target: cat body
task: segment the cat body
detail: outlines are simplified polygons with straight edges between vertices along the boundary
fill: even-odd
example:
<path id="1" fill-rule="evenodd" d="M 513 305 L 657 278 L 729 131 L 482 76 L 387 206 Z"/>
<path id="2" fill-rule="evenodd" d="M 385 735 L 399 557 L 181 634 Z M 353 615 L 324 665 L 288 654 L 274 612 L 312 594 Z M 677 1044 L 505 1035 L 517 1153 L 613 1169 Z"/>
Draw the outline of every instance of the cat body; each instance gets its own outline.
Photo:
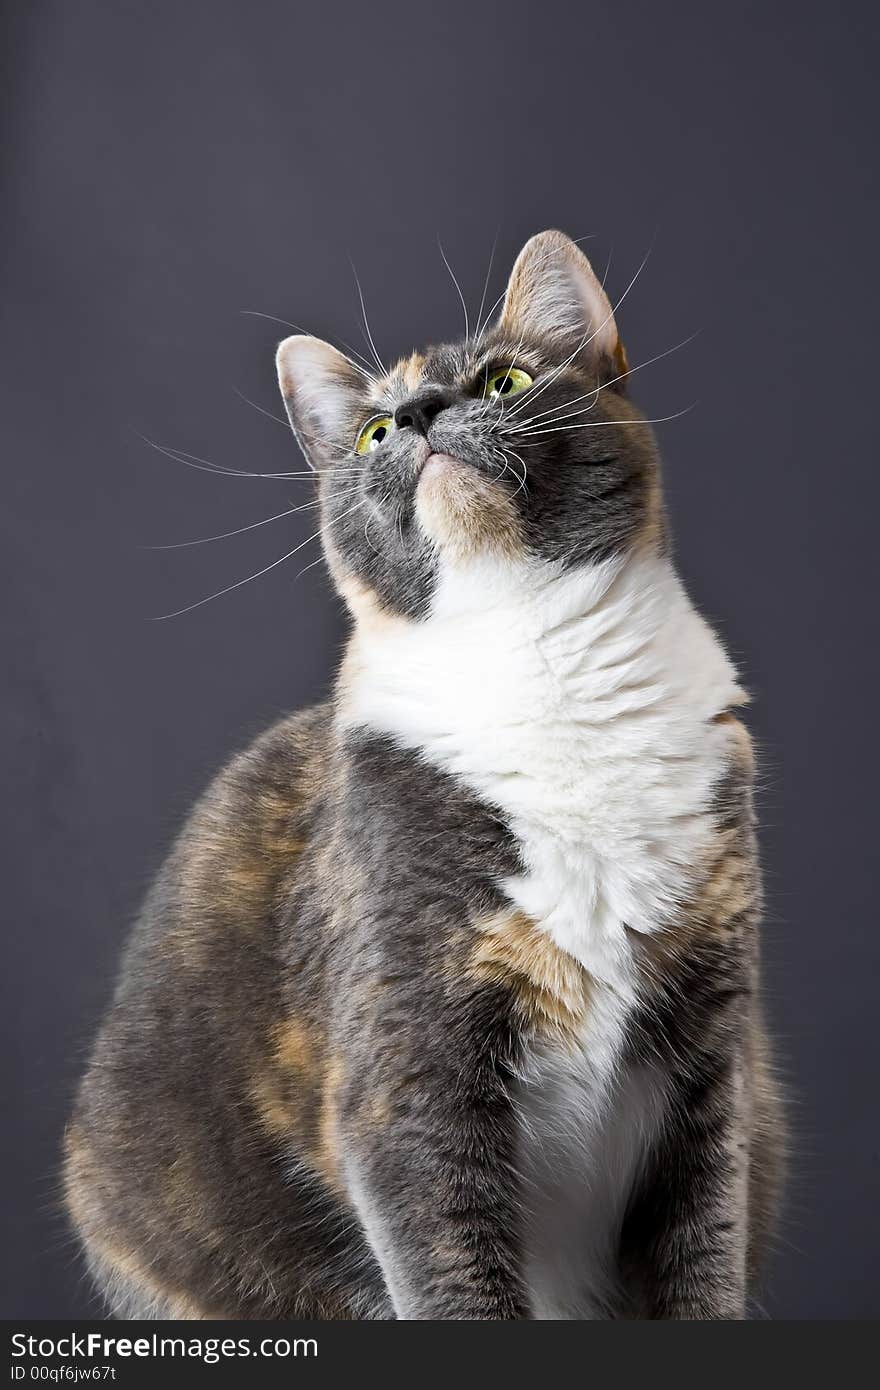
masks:
<path id="1" fill-rule="evenodd" d="M 653 438 L 625 393 L 627 367 L 608 303 L 580 251 L 556 233 L 530 241 L 515 267 L 499 327 L 477 341 L 414 356 L 377 381 L 316 339 L 291 338 L 278 352 L 282 388 L 295 431 L 319 472 L 326 555 L 355 623 L 331 703 L 279 724 L 226 768 L 197 807 L 145 905 L 68 1134 L 67 1197 L 93 1270 L 114 1312 L 137 1316 L 488 1318 L 742 1317 L 776 1207 L 781 1149 L 779 1102 L 759 1012 L 756 945 L 760 890 L 754 839 L 750 739 L 733 711 L 745 701 L 728 657 L 681 587 L 669 555 Z M 359 509 L 339 481 L 362 488 Z"/>

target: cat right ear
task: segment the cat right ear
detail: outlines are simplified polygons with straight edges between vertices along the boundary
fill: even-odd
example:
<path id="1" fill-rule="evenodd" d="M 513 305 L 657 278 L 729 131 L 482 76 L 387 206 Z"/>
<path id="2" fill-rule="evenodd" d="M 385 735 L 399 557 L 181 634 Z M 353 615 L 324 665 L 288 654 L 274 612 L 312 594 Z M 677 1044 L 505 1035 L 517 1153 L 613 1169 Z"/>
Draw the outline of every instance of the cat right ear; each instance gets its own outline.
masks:
<path id="1" fill-rule="evenodd" d="M 309 335 L 295 335 L 284 340 L 277 349 L 276 364 L 280 389 L 293 431 L 309 462 L 315 469 L 338 460 L 353 447 L 353 435 L 363 412 L 364 384 L 359 371 L 349 359 L 330 344 Z"/>

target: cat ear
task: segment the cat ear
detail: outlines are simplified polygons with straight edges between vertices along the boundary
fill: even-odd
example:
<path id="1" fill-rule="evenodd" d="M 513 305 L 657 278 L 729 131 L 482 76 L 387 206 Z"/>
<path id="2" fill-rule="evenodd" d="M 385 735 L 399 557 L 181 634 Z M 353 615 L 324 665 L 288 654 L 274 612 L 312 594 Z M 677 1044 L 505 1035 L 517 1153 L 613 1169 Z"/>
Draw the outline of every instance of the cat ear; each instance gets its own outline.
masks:
<path id="1" fill-rule="evenodd" d="M 352 447 L 352 435 L 362 412 L 364 391 L 361 374 L 348 358 L 327 342 L 307 335 L 295 335 L 284 340 L 277 349 L 276 364 L 280 389 L 290 422 L 298 441 L 310 462 L 316 467 L 339 459 L 344 451 Z"/>
<path id="2" fill-rule="evenodd" d="M 513 338 L 548 338 L 571 353 L 579 348 L 581 362 L 609 359 L 621 374 L 626 371 L 626 356 L 619 340 L 612 307 L 587 258 L 573 241 L 559 231 L 546 231 L 531 238 L 522 249 L 515 263 L 507 289 L 500 322 L 506 333 Z"/>

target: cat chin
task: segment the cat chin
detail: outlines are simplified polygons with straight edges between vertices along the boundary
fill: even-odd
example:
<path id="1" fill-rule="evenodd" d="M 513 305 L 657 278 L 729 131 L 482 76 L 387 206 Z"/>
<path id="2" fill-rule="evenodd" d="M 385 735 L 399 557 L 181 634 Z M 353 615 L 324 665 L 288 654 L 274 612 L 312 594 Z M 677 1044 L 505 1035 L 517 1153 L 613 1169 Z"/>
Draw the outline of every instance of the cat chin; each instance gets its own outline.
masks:
<path id="1" fill-rule="evenodd" d="M 429 485 L 438 478 L 448 477 L 456 472 L 468 470 L 468 465 L 448 453 L 438 452 L 432 452 L 427 457 L 420 471 L 419 486 Z"/>
<path id="2" fill-rule="evenodd" d="M 494 481 L 464 462 L 444 453 L 433 453 L 427 459 L 421 471 L 416 492 L 415 518 L 427 538 L 451 560 L 465 560 L 487 551 L 499 551 L 509 556 L 523 555 L 524 547 L 521 524 L 514 502 Z"/>

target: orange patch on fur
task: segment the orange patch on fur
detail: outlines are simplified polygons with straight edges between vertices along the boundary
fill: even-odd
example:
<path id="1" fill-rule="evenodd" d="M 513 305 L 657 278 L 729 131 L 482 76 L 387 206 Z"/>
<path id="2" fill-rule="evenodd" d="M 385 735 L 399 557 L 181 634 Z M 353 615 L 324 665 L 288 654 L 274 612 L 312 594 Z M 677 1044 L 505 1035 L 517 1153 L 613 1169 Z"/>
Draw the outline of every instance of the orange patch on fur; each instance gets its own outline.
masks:
<path id="1" fill-rule="evenodd" d="M 289 1138 L 296 1130 L 298 1113 L 291 1101 L 289 1088 L 278 1075 L 270 1071 L 253 1077 L 248 1090 L 249 1097 L 266 1132 L 276 1138 Z"/>
<path id="2" fill-rule="evenodd" d="M 414 392 L 422 382 L 425 362 L 425 355 L 416 351 L 405 358 L 400 359 L 386 376 L 378 382 L 378 390 L 381 396 L 398 394 L 402 386 L 406 392 Z"/>
<path id="3" fill-rule="evenodd" d="M 315 1090 L 314 1065 L 319 1046 L 308 1028 L 300 1019 L 290 1018 L 271 1029 L 268 1059 L 261 1062 L 252 1075 L 248 1089 L 248 1094 L 263 1127 L 272 1137 L 289 1139 L 299 1134 L 309 1103 L 309 1095 Z"/>
<path id="4" fill-rule="evenodd" d="M 729 733 L 731 737 L 733 755 L 743 769 L 751 778 L 755 769 L 754 747 L 749 731 L 740 719 L 728 709 L 715 717 L 713 722 L 724 727 Z M 744 691 L 741 698 L 737 703 L 741 705 L 749 704 L 749 696 Z"/>
<path id="5" fill-rule="evenodd" d="M 332 1057 L 328 1062 L 324 1076 L 323 1091 L 320 1110 L 316 1159 L 319 1170 L 329 1185 L 338 1192 L 344 1191 L 339 1162 L 339 1144 L 337 1133 L 339 1094 L 345 1079 L 344 1065 L 339 1057 Z"/>
<path id="6" fill-rule="evenodd" d="M 339 1092 L 345 1078 L 344 1065 L 336 1055 L 326 1056 L 324 1038 L 300 1019 L 290 1018 L 272 1029 L 270 1063 L 253 1077 L 249 1093 L 264 1127 L 273 1136 L 287 1140 L 305 1162 L 339 1194 L 345 1195 L 340 1172 L 336 1132 Z"/>
<path id="7" fill-rule="evenodd" d="M 383 606 L 376 591 L 354 576 L 347 574 L 339 574 L 336 581 L 338 589 L 360 627 L 368 631 L 375 631 L 380 628 L 400 621 L 398 617 L 388 612 Z"/>
<path id="8" fill-rule="evenodd" d="M 498 914 L 475 922 L 478 935 L 470 956 L 469 973 L 482 983 L 499 984 L 511 989 L 520 1012 L 534 1029 L 564 1041 L 573 1041 L 583 1024 L 589 1003 L 590 976 L 574 958 L 563 951 L 522 912 Z"/>
<path id="9" fill-rule="evenodd" d="M 416 516 L 425 534 L 446 552 L 459 559 L 467 559 L 486 549 L 512 557 L 523 554 L 524 544 L 520 519 L 513 501 L 497 482 L 463 465 L 452 465 L 433 476 L 427 476 L 419 482 L 416 495 Z"/>
<path id="10" fill-rule="evenodd" d="M 309 1072 L 312 1067 L 316 1048 L 314 1035 L 300 1019 L 290 1018 L 273 1028 L 274 1045 L 273 1054 L 281 1071 L 300 1073 Z"/>
<path id="11" fill-rule="evenodd" d="M 410 357 L 401 363 L 398 370 L 407 388 L 412 391 L 416 390 L 422 381 L 425 359 L 424 355 L 418 352 L 413 352 Z"/>
<path id="12" fill-rule="evenodd" d="M 744 842 L 744 831 L 737 829 L 719 833 L 712 859 L 693 908 L 693 916 L 703 929 L 722 932 L 756 906 L 758 894 L 757 876 L 751 846 Z"/>

